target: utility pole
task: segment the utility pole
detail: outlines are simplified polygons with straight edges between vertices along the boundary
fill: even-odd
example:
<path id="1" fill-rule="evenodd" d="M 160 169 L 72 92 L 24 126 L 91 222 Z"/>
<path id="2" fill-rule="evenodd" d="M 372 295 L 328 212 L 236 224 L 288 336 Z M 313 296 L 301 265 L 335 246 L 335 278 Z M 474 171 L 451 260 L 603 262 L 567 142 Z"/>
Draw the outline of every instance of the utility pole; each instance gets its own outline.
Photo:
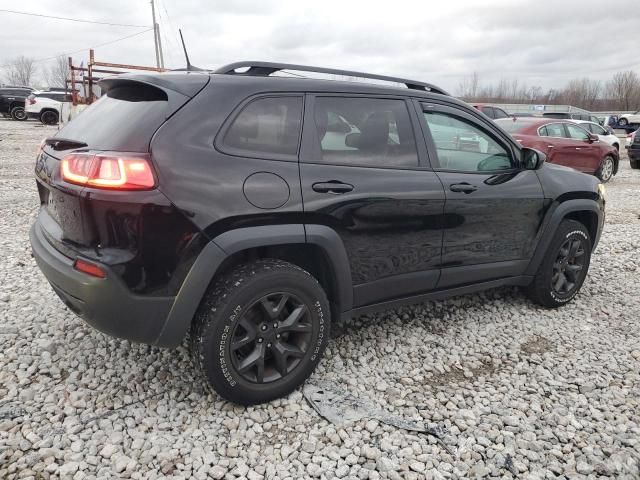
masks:
<path id="1" fill-rule="evenodd" d="M 159 25 L 156 21 L 155 10 L 155 4 L 154 0 L 150 0 L 152 12 L 153 25 L 154 37 L 155 53 L 156 57 L 156 64 L 158 68 L 164 68 L 164 62 L 161 42 L 160 35 Z"/>

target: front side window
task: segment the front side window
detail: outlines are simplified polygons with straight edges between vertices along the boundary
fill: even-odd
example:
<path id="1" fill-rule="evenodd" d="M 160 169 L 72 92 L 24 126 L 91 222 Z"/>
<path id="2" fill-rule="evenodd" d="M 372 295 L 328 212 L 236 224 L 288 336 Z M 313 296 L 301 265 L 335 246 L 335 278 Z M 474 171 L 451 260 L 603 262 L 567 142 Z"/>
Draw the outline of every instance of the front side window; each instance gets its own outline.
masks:
<path id="1" fill-rule="evenodd" d="M 315 98 L 314 117 L 322 163 L 341 165 L 355 165 L 377 167 L 399 168 L 414 167 L 418 165 L 418 160 L 415 139 L 407 107 L 403 100 L 366 98 L 324 97 Z"/>
<path id="2" fill-rule="evenodd" d="M 496 141 L 492 136 L 470 121 L 447 113 L 432 111 L 425 111 L 424 116 L 437 152 L 437 165 L 433 167 L 438 169 L 471 172 L 506 170 L 514 167 L 509 151 L 501 144 Z"/>
<path id="3" fill-rule="evenodd" d="M 589 136 L 589 134 L 582 128 L 576 125 L 567 124 L 566 127 L 570 138 L 578 140 L 588 140 Z"/>
<path id="4" fill-rule="evenodd" d="M 563 124 L 555 123 L 553 124 L 549 124 L 539 129 L 539 135 L 544 136 L 564 138 L 566 137 Z"/>
<path id="5" fill-rule="evenodd" d="M 590 131 L 595 134 L 600 135 L 606 135 L 606 131 L 599 125 L 594 124 L 590 124 Z"/>
<path id="6" fill-rule="evenodd" d="M 265 97 L 254 100 L 244 107 L 240 114 L 236 117 L 224 136 L 223 144 L 228 147 L 249 152 L 292 156 L 297 155 L 302 112 L 302 97 Z"/>

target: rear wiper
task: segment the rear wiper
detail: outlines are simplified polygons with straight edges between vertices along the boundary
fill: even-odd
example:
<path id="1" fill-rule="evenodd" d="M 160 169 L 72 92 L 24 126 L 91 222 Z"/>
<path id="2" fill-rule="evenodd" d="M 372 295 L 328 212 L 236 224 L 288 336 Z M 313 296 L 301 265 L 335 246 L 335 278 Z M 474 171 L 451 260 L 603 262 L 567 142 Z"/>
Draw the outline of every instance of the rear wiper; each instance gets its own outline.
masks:
<path id="1" fill-rule="evenodd" d="M 55 137 L 45 139 L 45 144 L 52 147 L 56 151 L 62 150 L 66 150 L 74 148 L 80 148 L 89 146 L 86 143 L 74 140 Z"/>

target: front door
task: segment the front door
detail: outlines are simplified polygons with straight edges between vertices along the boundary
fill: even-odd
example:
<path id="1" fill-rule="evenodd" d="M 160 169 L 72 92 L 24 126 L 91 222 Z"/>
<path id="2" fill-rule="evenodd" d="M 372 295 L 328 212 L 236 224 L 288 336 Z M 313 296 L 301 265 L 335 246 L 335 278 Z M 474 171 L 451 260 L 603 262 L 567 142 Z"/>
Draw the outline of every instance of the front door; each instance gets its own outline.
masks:
<path id="1" fill-rule="evenodd" d="M 600 150 L 598 144 L 591 140 L 587 131 L 578 125 L 566 124 L 565 126 L 574 146 L 574 158 L 575 168 L 581 171 L 592 173 L 598 168 L 600 162 L 599 155 Z"/>
<path id="2" fill-rule="evenodd" d="M 309 95 L 306 104 L 300 167 L 302 193 L 305 212 L 314 214 L 315 223 L 330 226 L 341 237 L 348 255 L 354 289 L 354 306 L 367 305 L 433 289 L 438 281 L 441 258 L 442 232 L 441 223 L 444 205 L 443 187 L 436 174 L 423 166 L 421 159 L 427 156 L 424 142 L 417 143 L 413 126 L 418 118 L 412 105 L 402 98 L 376 98 L 357 96 L 337 96 Z"/>
<path id="3" fill-rule="evenodd" d="M 519 163 L 519 151 L 512 145 L 488 122 L 480 119 L 457 107 L 423 103 L 421 107 L 430 159 L 435 171 L 443 184 L 446 195 L 441 276 L 437 288 L 441 288 L 521 274 L 526 267 L 543 217 L 544 201 L 542 188 L 535 172 L 522 169 Z"/>

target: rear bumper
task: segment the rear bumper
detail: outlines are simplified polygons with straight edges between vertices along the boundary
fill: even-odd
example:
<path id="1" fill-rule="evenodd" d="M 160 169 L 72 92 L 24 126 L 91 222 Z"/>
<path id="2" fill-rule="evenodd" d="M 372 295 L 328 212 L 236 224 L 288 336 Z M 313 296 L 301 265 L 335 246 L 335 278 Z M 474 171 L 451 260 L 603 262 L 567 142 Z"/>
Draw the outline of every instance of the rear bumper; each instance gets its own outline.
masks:
<path id="1" fill-rule="evenodd" d="M 33 254 L 39 267 L 58 295 L 69 308 L 93 327 L 111 336 L 148 344 L 160 344 L 158 341 L 174 301 L 174 297 L 163 297 L 141 296 L 132 293 L 113 272 L 107 265 L 99 265 L 106 273 L 106 278 L 98 278 L 76 271 L 73 267 L 74 260 L 64 255 L 54 248 L 45 237 L 37 219 L 30 231 L 30 240 Z"/>

